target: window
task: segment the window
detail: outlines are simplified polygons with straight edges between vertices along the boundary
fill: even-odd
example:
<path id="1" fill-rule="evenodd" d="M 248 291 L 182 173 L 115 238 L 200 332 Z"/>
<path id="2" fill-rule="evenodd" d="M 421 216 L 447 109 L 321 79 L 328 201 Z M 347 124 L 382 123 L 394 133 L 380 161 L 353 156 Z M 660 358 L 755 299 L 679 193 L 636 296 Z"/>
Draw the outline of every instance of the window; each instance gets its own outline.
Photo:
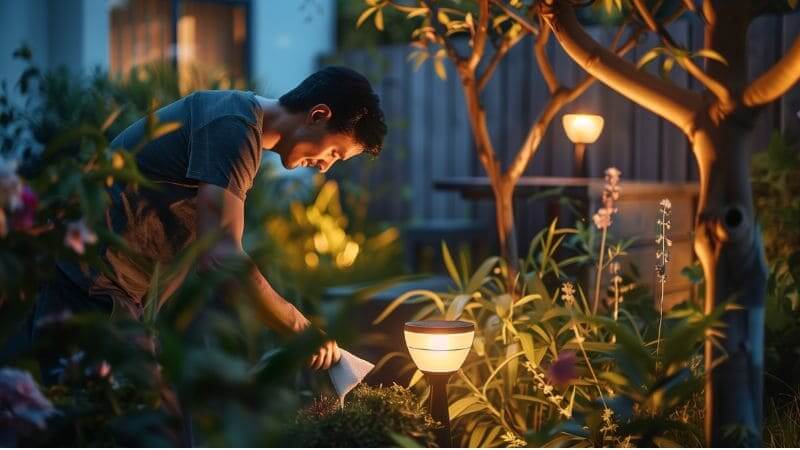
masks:
<path id="1" fill-rule="evenodd" d="M 242 84 L 248 77 L 248 59 L 249 33 L 248 26 L 249 2 L 245 0 L 117 0 L 111 8 L 110 27 L 110 64 L 112 73 L 125 76 L 136 66 L 158 62 L 172 63 L 177 70 L 181 89 L 187 91 L 216 84 L 223 88 Z"/>

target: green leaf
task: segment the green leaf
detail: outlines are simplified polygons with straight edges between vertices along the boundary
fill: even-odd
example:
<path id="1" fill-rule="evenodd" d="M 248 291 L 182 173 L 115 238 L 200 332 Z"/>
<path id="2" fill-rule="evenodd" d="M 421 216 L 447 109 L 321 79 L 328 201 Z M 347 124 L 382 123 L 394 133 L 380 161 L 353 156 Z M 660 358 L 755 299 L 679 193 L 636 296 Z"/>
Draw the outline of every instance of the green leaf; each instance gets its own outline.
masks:
<path id="1" fill-rule="evenodd" d="M 468 281 L 464 292 L 471 293 L 477 291 L 483 285 L 484 281 L 491 271 L 492 271 L 499 261 L 499 257 L 491 257 L 484 260 Z"/>
<path id="2" fill-rule="evenodd" d="M 116 120 L 119 116 L 122 111 L 122 107 L 115 107 L 113 111 L 111 113 L 102 124 L 101 129 L 102 131 L 106 131 Z"/>
<path id="3" fill-rule="evenodd" d="M 609 371 L 605 371 L 598 374 L 598 379 L 604 379 L 613 383 L 619 386 L 628 386 L 628 380 L 622 375 L 618 373 Z"/>
<path id="4" fill-rule="evenodd" d="M 497 314 L 502 318 L 506 318 L 510 317 L 511 309 L 511 304 L 513 300 L 509 294 L 501 294 L 493 297 L 492 302 L 494 303 Z"/>
<path id="5" fill-rule="evenodd" d="M 406 301 L 416 296 L 417 297 L 426 298 L 434 302 L 441 313 L 445 314 L 445 305 L 439 295 L 434 292 L 427 290 L 413 290 L 403 294 L 391 302 L 373 322 L 373 326 L 381 322 Z"/>
<path id="6" fill-rule="evenodd" d="M 481 446 L 485 448 L 492 446 L 494 440 L 499 434 L 503 429 L 500 425 L 496 425 L 486 436 Z"/>
<path id="7" fill-rule="evenodd" d="M 479 447 L 483 439 L 485 433 L 488 427 L 486 423 L 482 423 L 477 425 L 471 434 L 468 446 L 471 448 L 475 448 Z"/>
<path id="8" fill-rule="evenodd" d="M 636 67 L 640 69 L 644 67 L 658 57 L 662 53 L 662 49 L 658 48 L 653 48 L 645 53 L 638 61 Z"/>
<path id="9" fill-rule="evenodd" d="M 410 437 L 405 435 L 394 432 L 389 429 L 388 433 L 391 439 L 401 448 L 421 448 L 422 446 L 417 441 Z"/>
<path id="10" fill-rule="evenodd" d="M 518 335 L 524 353 L 528 361 L 532 362 L 536 365 L 535 356 L 535 347 L 534 340 L 532 335 L 526 332 L 520 332 Z"/>
<path id="11" fill-rule="evenodd" d="M 374 22 L 376 29 L 380 31 L 383 31 L 384 27 L 384 19 L 383 10 L 379 9 L 376 13 L 375 15 Z"/>
<path id="12" fill-rule="evenodd" d="M 161 267 L 160 262 L 157 261 L 154 267 L 147 294 L 147 302 L 144 309 L 144 322 L 149 325 L 154 325 L 157 317 L 159 302 L 159 287 Z"/>
<path id="13" fill-rule="evenodd" d="M 470 406 L 478 402 L 480 400 L 472 394 L 470 394 L 465 397 L 459 399 L 454 402 L 450 405 L 448 409 L 451 420 L 456 418 L 460 415 Z"/>
<path id="14" fill-rule="evenodd" d="M 722 64 L 727 66 L 728 64 L 727 60 L 723 56 L 717 52 L 711 49 L 702 49 L 693 53 L 693 55 L 702 57 L 720 62 Z"/>
<path id="15" fill-rule="evenodd" d="M 160 137 L 177 130 L 182 127 L 182 122 L 166 122 L 158 125 L 152 132 L 150 139 L 153 140 L 157 139 Z"/>
<path id="16" fill-rule="evenodd" d="M 472 298 L 472 296 L 467 294 L 460 294 L 454 298 L 448 307 L 445 316 L 445 320 L 457 320 L 461 315 L 463 311 L 465 306 Z"/>
<path id="17" fill-rule="evenodd" d="M 443 240 L 441 243 L 441 249 L 444 262 L 447 270 L 450 276 L 456 284 L 461 291 L 463 285 L 455 264 L 447 245 Z"/>
<path id="18" fill-rule="evenodd" d="M 662 448 L 680 448 L 684 446 L 672 440 L 662 437 L 653 437 L 653 442 L 657 447 Z"/>
<path id="19" fill-rule="evenodd" d="M 410 388 L 414 386 L 422 379 L 424 375 L 420 370 L 416 370 L 408 384 L 408 388 Z"/>
<path id="20" fill-rule="evenodd" d="M 435 71 L 438 77 L 442 80 L 446 80 L 447 76 L 445 66 L 443 60 L 443 58 L 438 57 L 434 59 L 434 65 Z"/>
<path id="21" fill-rule="evenodd" d="M 673 58 L 666 58 L 663 62 L 661 68 L 661 76 L 666 78 L 669 74 L 673 68 L 675 63 L 675 59 Z"/>
<path id="22" fill-rule="evenodd" d="M 357 20 L 356 25 L 358 27 L 359 27 L 367 20 L 369 16 L 377 10 L 377 7 L 370 7 L 361 13 Z"/>

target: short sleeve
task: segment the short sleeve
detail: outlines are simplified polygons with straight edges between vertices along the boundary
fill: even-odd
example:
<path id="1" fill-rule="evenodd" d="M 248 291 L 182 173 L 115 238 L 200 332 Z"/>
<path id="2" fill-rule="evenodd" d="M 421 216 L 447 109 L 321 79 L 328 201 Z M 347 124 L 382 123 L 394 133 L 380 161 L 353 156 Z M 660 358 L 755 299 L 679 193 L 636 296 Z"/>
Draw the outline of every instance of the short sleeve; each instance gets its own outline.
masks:
<path id="1" fill-rule="evenodd" d="M 202 127 L 192 131 L 186 177 L 191 179 L 225 188 L 244 200 L 247 192 L 251 188 L 261 160 L 261 151 L 257 129 L 240 118 L 232 115 L 215 119 Z"/>

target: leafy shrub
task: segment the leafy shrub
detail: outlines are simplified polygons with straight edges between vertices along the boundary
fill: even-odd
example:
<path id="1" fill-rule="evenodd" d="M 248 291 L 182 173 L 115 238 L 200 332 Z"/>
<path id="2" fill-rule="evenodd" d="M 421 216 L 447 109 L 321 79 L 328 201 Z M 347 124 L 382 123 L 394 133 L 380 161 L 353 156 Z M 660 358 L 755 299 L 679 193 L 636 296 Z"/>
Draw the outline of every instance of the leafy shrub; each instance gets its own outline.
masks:
<path id="1" fill-rule="evenodd" d="M 438 425 L 420 404 L 411 392 L 397 385 L 389 387 L 371 387 L 360 385 L 350 393 L 341 408 L 338 398 L 331 396 L 319 398 L 298 414 L 295 424 L 287 434 L 285 445 L 295 447 L 393 447 L 407 442 L 403 437 L 412 439 L 418 444 L 429 447 L 435 446 L 434 431 Z"/>
<path id="2" fill-rule="evenodd" d="M 784 409 L 794 412 L 791 408 L 796 408 L 796 393 L 800 383 L 800 275 L 800 152 L 779 133 L 775 131 L 766 150 L 754 154 L 751 164 L 753 195 L 764 242 L 766 256 L 770 267 L 765 305 L 765 395 L 765 405 L 768 415 L 765 425 L 768 431 L 782 418 L 769 418 L 769 414 Z"/>
<path id="3" fill-rule="evenodd" d="M 167 264 L 153 266 L 150 292 L 145 303 L 144 321 L 113 321 L 104 316 L 85 314 L 48 318 L 51 323 L 33 348 L 25 342 L 38 288 L 51 277 L 55 260 L 73 260 L 103 271 L 97 249 L 105 245 L 125 251 L 126 243 L 104 227 L 104 213 L 109 201 L 105 186 L 118 179 L 144 186 L 149 181 L 138 172 L 133 152 L 110 150 L 109 140 L 132 121 L 179 95 L 168 69 L 153 67 L 145 76 L 114 80 L 99 72 L 84 78 L 63 72 L 41 74 L 33 67 L 26 71 L 21 103 L 12 101 L 5 89 L 0 97 L 0 271 L 0 366 L 24 370 L 39 378 L 39 357 L 55 355 L 62 362 L 57 383 L 42 390 L 56 411 L 40 429 L 2 427 L 1 444 L 43 446 L 157 446 L 182 444 L 174 400 L 177 395 L 182 407 L 191 409 L 196 442 L 213 446 L 271 446 L 283 432 L 285 412 L 300 405 L 300 390 L 290 378 L 321 342 L 321 336 L 309 332 L 284 343 L 276 363 L 255 369 L 265 351 L 278 344 L 258 321 L 254 302 L 243 291 L 227 305 L 211 308 L 222 288 L 239 282 L 251 268 L 232 263 L 202 278 L 192 273 L 164 305 L 159 300 L 171 275 L 192 267 L 198 256 L 214 239 L 200 239 Z M 350 313 L 344 304 L 326 318 L 329 335 L 347 345 L 339 332 L 346 327 L 338 314 Z M 249 235 L 248 249 L 274 248 L 276 243 L 265 238 L 263 231 Z M 151 120 L 151 139 L 173 126 Z M 266 220 L 284 212 L 270 211 L 249 227 L 261 231 Z M 204 325 L 202 337 L 194 330 L 201 321 Z M 21 160 L 19 168 L 7 162 L 8 158 Z M 29 51 L 18 54 L 30 62 Z"/>
<path id="4" fill-rule="evenodd" d="M 422 303 L 415 318 L 462 319 L 477 324 L 473 351 L 449 384 L 450 413 L 454 428 L 454 441 L 470 447 L 535 445 L 580 446 L 675 445 L 676 440 L 696 446 L 703 439 L 696 418 L 685 412 L 702 386 L 702 371 L 697 363 L 705 331 L 713 326 L 722 309 L 707 317 L 691 304 L 674 310 L 666 317 L 659 355 L 654 351 L 658 314 L 635 318 L 627 309 L 631 301 L 621 303 L 619 319 L 593 315 L 582 290 L 568 280 L 567 267 L 583 260 L 578 257 L 557 261 L 558 245 L 576 230 L 556 228 L 555 223 L 535 239 L 516 288 L 505 286 L 507 268 L 498 257 L 488 259 L 472 272 L 465 263 L 458 269 L 446 247 L 442 248 L 446 265 L 457 289 L 453 292 L 411 291 L 391 303 L 378 319 L 382 320 L 404 301 Z M 409 384 L 414 387 L 424 379 L 418 370 Z M 651 305 L 653 296 L 645 296 Z"/>

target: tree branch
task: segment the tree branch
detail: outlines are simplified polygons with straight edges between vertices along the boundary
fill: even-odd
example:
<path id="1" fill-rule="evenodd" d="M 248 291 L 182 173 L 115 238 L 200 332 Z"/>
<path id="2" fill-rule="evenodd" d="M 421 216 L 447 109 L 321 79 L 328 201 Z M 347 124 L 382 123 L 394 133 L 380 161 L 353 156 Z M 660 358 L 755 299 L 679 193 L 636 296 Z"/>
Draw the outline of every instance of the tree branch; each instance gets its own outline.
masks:
<path id="1" fill-rule="evenodd" d="M 478 0 L 479 6 L 479 16 L 474 38 L 473 43 L 473 48 L 471 56 L 468 63 L 470 69 L 475 72 L 483 57 L 487 40 L 489 16 L 489 0 Z"/>
<path id="2" fill-rule="evenodd" d="M 680 57 L 676 56 L 676 60 L 686 69 L 686 71 L 706 87 L 718 100 L 722 104 L 724 109 L 729 109 L 733 106 L 733 101 L 730 89 L 718 80 L 706 73 L 689 57 Z M 650 31 L 657 34 L 662 42 L 669 50 L 679 52 L 687 52 L 684 48 L 674 40 L 672 36 L 669 32 L 662 24 L 657 22 L 645 5 L 643 0 L 632 0 L 635 8 L 643 20 Z"/>
<path id="3" fill-rule="evenodd" d="M 797 83 L 800 79 L 800 37 L 798 37 L 784 56 L 774 65 L 768 70 L 753 81 L 746 87 L 742 95 L 742 103 L 749 107 L 757 107 L 762 106 L 771 102 L 783 95 Z"/>
<path id="4" fill-rule="evenodd" d="M 513 39 L 509 38 L 504 38 L 499 47 L 494 54 L 487 67 L 479 77 L 478 82 L 478 87 L 479 91 L 483 91 L 486 85 L 491 78 L 499 63 L 511 48 L 512 48 L 522 40 L 527 35 L 527 31 L 518 33 Z"/>
<path id="5" fill-rule="evenodd" d="M 611 88 L 623 95 L 676 125 L 680 129 L 690 138 L 693 134 L 693 121 L 695 114 L 705 106 L 701 95 L 673 84 L 644 71 L 639 71 L 634 65 L 601 46 L 585 32 L 577 20 L 574 9 L 563 1 L 550 4 L 544 4 L 542 13 L 562 46 L 572 59 L 585 70 Z"/>
<path id="6" fill-rule="evenodd" d="M 552 120 L 563 107 L 573 101 L 586 91 L 597 79 L 588 73 L 580 82 L 570 89 L 565 89 L 559 86 L 545 107 L 540 116 L 531 128 L 527 136 L 510 167 L 506 176 L 513 184 L 517 181 L 524 171 L 530 160 L 538 149 L 542 139 Z M 622 57 L 635 47 L 638 39 L 642 33 L 642 29 L 638 27 L 621 46 L 616 49 L 616 55 Z M 621 29 L 614 38 L 614 43 L 618 42 L 623 30 Z"/>
<path id="7" fill-rule="evenodd" d="M 539 69 L 551 95 L 556 93 L 560 86 L 553 68 L 546 54 L 546 46 L 549 40 L 551 32 L 544 19 L 540 17 L 540 31 L 534 43 L 534 53 Z"/>

